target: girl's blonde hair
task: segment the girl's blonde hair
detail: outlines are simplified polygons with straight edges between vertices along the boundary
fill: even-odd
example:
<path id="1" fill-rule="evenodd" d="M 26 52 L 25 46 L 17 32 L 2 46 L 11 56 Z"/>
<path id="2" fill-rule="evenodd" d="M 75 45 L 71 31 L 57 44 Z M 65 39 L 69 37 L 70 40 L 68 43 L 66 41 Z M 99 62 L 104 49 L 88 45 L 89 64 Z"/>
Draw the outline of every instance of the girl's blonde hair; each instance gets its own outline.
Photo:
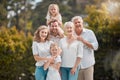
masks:
<path id="1" fill-rule="evenodd" d="M 33 40 L 38 42 L 42 41 L 41 40 L 39 33 L 41 30 L 47 29 L 48 31 L 47 37 L 46 37 L 45 41 L 48 40 L 49 40 L 49 33 L 50 35 L 48 27 L 44 25 L 43 25 L 39 27 L 37 27 L 39 28 L 35 31 Z"/>
<path id="2" fill-rule="evenodd" d="M 54 44 L 53 42 L 50 46 L 50 49 L 54 47 L 58 47 L 58 44 L 54 42 Z"/>
<path id="3" fill-rule="evenodd" d="M 47 16 L 45 17 L 50 16 L 50 18 L 52 14 L 50 12 L 50 8 L 52 7 L 56 7 L 57 9 L 57 13 L 58 11 L 57 15 L 60 14 L 59 11 L 59 6 L 56 4 L 50 4 L 48 8 Z"/>

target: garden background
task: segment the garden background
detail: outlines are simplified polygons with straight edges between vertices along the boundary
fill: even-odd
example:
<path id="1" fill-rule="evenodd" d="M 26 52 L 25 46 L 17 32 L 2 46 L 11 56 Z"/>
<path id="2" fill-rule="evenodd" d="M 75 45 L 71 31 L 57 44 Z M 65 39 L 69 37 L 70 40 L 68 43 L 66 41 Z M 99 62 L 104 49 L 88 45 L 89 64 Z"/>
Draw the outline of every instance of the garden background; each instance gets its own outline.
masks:
<path id="1" fill-rule="evenodd" d="M 83 17 L 84 21 L 84 25 L 85 27 L 93 30 L 94 31 L 99 43 L 99 48 L 95 53 L 96 64 L 95 65 L 94 80 L 120 80 L 120 28 L 120 0 L 41 0 L 38 2 L 36 4 L 34 0 L 0 0 L 0 80 L 35 80 L 34 77 L 35 61 L 34 61 L 31 48 L 33 35 L 36 29 L 41 25 L 45 25 L 46 21 L 45 16 L 46 16 L 48 7 L 50 3 L 56 3 L 58 4 L 60 8 L 60 12 L 62 15 L 63 19 L 63 23 L 67 21 L 71 20 L 71 18 L 77 15 L 79 15 Z"/>

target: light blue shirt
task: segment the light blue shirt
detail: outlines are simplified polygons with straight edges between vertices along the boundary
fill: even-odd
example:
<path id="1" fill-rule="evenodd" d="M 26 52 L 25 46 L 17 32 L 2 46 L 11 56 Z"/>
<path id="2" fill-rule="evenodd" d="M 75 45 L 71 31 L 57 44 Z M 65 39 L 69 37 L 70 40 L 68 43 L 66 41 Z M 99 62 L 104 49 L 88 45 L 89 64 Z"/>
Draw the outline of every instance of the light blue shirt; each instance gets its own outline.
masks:
<path id="1" fill-rule="evenodd" d="M 83 49 L 83 58 L 81 60 L 81 64 L 80 65 L 81 69 L 84 69 L 89 67 L 95 64 L 94 50 L 97 50 L 98 48 L 98 42 L 94 33 L 92 30 L 86 29 L 84 27 L 83 31 L 80 36 L 82 36 L 84 39 L 85 40 L 91 43 L 93 47 L 93 49 L 88 47 L 84 44 Z M 79 36 L 78 34 L 77 36 Z"/>

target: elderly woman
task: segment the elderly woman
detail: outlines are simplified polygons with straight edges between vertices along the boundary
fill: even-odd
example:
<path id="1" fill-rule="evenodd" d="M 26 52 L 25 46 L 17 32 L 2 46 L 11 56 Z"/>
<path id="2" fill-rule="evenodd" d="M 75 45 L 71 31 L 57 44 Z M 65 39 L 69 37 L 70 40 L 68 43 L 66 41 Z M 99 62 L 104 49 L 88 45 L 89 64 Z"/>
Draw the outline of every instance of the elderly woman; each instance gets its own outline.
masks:
<path id="1" fill-rule="evenodd" d="M 74 35 L 74 24 L 71 22 L 66 22 L 64 25 L 65 30 L 66 34 L 66 37 L 62 38 L 59 43 L 60 48 L 61 46 L 62 51 L 61 56 L 62 60 L 61 67 L 61 76 L 62 80 L 77 80 L 79 70 L 79 66 L 81 59 L 83 55 L 83 45 L 80 41 L 76 40 L 76 37 Z"/>

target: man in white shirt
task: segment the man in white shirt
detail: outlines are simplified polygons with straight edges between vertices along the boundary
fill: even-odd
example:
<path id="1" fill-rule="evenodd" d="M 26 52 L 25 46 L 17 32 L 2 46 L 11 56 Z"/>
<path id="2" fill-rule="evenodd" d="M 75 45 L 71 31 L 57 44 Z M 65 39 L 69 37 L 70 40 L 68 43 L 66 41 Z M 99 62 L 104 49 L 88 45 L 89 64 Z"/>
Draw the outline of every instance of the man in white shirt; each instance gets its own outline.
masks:
<path id="1" fill-rule="evenodd" d="M 59 40 L 64 37 L 64 32 L 62 32 L 60 31 L 60 27 L 57 21 L 56 20 L 52 20 L 54 21 L 51 21 L 49 26 L 50 32 L 50 40 L 55 42 L 58 43 L 59 43 Z"/>
<path id="2" fill-rule="evenodd" d="M 84 44 L 83 49 L 83 57 L 81 61 L 80 68 L 79 76 L 79 80 L 93 80 L 94 69 L 95 59 L 94 54 L 94 50 L 97 50 L 98 48 L 98 42 L 95 35 L 93 31 L 85 28 L 83 26 L 83 21 L 82 17 L 78 16 L 76 16 L 72 18 L 72 22 L 74 23 L 75 27 L 75 35 L 76 35 L 78 40 L 82 42 Z"/>

